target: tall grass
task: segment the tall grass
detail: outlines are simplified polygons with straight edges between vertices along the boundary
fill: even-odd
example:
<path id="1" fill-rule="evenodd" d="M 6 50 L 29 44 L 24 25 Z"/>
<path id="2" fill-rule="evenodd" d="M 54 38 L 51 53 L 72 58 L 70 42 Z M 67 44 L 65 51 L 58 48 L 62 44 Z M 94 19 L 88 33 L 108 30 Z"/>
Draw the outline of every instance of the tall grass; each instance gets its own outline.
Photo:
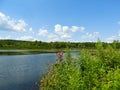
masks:
<path id="1" fill-rule="evenodd" d="M 72 59 L 69 51 L 67 52 L 66 57 L 64 62 L 59 62 L 56 64 L 51 66 L 48 74 L 44 76 L 40 82 L 40 90 L 120 90 L 120 51 L 118 50 L 113 46 L 108 46 L 107 48 L 103 48 L 101 41 L 100 43 L 99 41 L 96 45 L 97 48 L 95 52 L 94 50 L 94 53 L 87 50 L 82 50 L 80 54 L 80 55 L 77 56 L 75 60 Z"/>

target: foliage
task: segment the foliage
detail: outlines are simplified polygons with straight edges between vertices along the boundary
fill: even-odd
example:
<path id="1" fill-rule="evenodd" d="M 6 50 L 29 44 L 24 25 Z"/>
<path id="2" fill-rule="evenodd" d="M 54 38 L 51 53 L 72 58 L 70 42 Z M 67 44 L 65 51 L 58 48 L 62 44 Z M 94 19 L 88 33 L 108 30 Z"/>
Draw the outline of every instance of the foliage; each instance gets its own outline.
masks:
<path id="1" fill-rule="evenodd" d="M 69 50 L 67 53 L 65 61 L 61 63 L 61 62 L 56 63 L 58 64 L 51 65 L 50 70 L 47 75 L 44 76 L 40 82 L 40 90 L 120 90 L 120 51 L 118 50 L 116 50 L 116 48 L 110 45 L 108 45 L 105 49 L 102 42 L 99 42 L 96 44 L 97 50 L 94 51 L 94 55 L 90 50 L 85 50 L 85 49 L 81 51 L 80 55 L 79 55 L 74 59 L 71 58 Z"/>
<path id="2" fill-rule="evenodd" d="M 27 41 L 13 40 L 0 40 L 0 49 L 46 49 L 44 50 L 49 49 L 47 50 L 54 49 L 61 50 L 61 49 L 63 50 L 69 47 L 71 49 L 84 49 L 82 48 L 89 49 L 96 49 L 96 42 L 76 42 L 78 43 L 72 42 L 49 42 L 35 41 Z M 116 47 L 118 49 L 120 49 L 120 42 L 116 41 L 112 42 L 114 43 L 110 43 L 100 42 L 103 44 L 103 48 L 106 48 L 108 45 Z"/>

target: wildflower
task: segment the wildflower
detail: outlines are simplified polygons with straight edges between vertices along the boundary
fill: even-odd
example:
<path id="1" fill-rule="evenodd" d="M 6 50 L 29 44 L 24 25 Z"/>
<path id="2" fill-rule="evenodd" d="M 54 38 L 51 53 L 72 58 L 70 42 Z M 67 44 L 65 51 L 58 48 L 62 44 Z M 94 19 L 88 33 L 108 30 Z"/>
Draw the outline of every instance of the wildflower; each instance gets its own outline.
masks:
<path id="1" fill-rule="evenodd" d="M 63 54 L 63 52 L 57 52 L 56 54 L 59 60 L 62 60 Z"/>

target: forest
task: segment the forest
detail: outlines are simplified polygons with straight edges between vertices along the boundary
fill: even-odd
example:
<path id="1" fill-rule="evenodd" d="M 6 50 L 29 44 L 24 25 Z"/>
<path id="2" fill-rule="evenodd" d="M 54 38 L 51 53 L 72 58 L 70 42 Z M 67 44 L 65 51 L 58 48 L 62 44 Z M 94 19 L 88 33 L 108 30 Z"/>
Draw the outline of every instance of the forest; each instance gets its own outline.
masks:
<path id="1" fill-rule="evenodd" d="M 96 42 L 49 42 L 35 41 L 28 41 L 14 40 L 0 40 L 0 48 L 1 50 L 6 49 L 21 49 L 19 50 L 24 49 L 38 49 L 42 50 L 40 49 L 45 50 L 55 50 L 53 49 L 57 50 L 55 49 L 60 50 L 58 49 L 62 50 L 65 50 L 66 48 L 73 49 L 84 49 L 82 48 L 89 49 L 96 49 Z M 105 48 L 109 45 L 114 46 L 112 47 L 116 47 L 116 49 L 120 49 L 120 42 L 117 40 L 116 40 L 111 43 L 102 42 L 103 46 L 103 48 Z"/>

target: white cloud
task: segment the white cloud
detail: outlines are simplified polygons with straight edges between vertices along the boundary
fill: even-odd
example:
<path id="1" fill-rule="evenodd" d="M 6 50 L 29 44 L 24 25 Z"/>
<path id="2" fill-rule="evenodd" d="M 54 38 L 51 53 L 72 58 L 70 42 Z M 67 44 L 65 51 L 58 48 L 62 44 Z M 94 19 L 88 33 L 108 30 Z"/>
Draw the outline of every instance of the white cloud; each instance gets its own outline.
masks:
<path id="1" fill-rule="evenodd" d="M 87 33 L 81 37 L 84 39 L 93 39 L 98 37 L 99 36 L 99 32 L 94 32 L 92 33 Z"/>
<path id="2" fill-rule="evenodd" d="M 55 30 L 56 34 L 62 35 L 63 33 L 63 35 L 67 33 L 70 33 L 80 31 L 84 31 L 85 29 L 86 28 L 82 26 L 78 27 L 80 26 L 72 26 L 71 28 L 68 26 L 63 26 L 59 24 L 57 24 L 53 27 L 55 27 Z"/>
<path id="3" fill-rule="evenodd" d="M 93 35 L 95 37 L 99 37 L 99 32 L 94 32 Z"/>
<path id="4" fill-rule="evenodd" d="M 107 37 L 106 42 L 113 42 L 114 40 L 118 40 L 118 37 L 116 36 L 112 36 L 108 38 Z"/>
<path id="5" fill-rule="evenodd" d="M 63 39 L 71 39 L 72 38 L 71 35 L 67 34 L 65 34 L 60 37 Z"/>
<path id="6" fill-rule="evenodd" d="M 70 31 L 68 26 L 63 26 L 62 29 L 64 34 L 66 33 L 70 33 L 68 32 Z"/>
<path id="7" fill-rule="evenodd" d="M 8 16 L 7 16 L 4 14 L 0 12 L 0 29 L 3 30 L 17 31 L 23 32 L 27 30 L 25 29 L 27 25 L 24 20 L 19 19 L 21 20 L 16 20 L 11 18 Z"/>
<path id="8" fill-rule="evenodd" d="M 86 28 L 82 26 L 80 27 L 79 28 L 80 31 L 84 31 L 85 29 Z"/>
<path id="9" fill-rule="evenodd" d="M 56 33 L 60 33 L 62 30 L 62 26 L 59 24 L 57 24 L 53 27 L 55 27 L 55 31 Z"/>
<path id="10" fill-rule="evenodd" d="M 22 36 L 16 39 L 17 40 L 21 40 L 32 41 L 37 40 L 31 36 Z"/>
<path id="11" fill-rule="evenodd" d="M 46 29 L 41 29 L 38 31 L 38 35 L 45 37 L 47 37 L 45 38 L 49 40 L 47 41 L 67 41 L 67 40 L 71 41 L 73 38 L 75 32 L 79 32 L 80 30 L 80 32 L 85 30 L 85 27 L 80 26 L 82 27 L 74 26 L 67 26 L 65 25 L 63 26 L 59 24 L 55 24 L 57 25 L 54 25 L 54 32 L 50 32 Z M 95 34 L 97 34 L 96 32 Z"/>
<path id="12" fill-rule="evenodd" d="M 69 26 L 63 26 L 59 24 L 57 24 L 53 27 L 55 27 L 55 33 L 56 33 L 58 37 L 59 35 L 61 39 L 67 39 L 71 38 L 70 34 L 69 36 L 70 30 Z"/>
<path id="13" fill-rule="evenodd" d="M 34 32 L 32 28 L 29 28 L 29 32 L 34 34 Z"/>
<path id="14" fill-rule="evenodd" d="M 54 34 L 52 34 L 48 35 L 49 42 L 50 41 L 58 41 L 59 40 L 58 36 Z"/>
<path id="15" fill-rule="evenodd" d="M 32 28 L 29 28 L 29 31 L 32 32 Z"/>
<path id="16" fill-rule="evenodd" d="M 0 39 L 10 39 L 11 36 L 7 36 L 5 37 L 0 37 Z"/>
<path id="17" fill-rule="evenodd" d="M 38 35 L 43 36 L 47 36 L 48 35 L 48 31 L 45 29 L 40 29 L 38 33 Z"/>
<path id="18" fill-rule="evenodd" d="M 82 42 L 83 41 L 87 41 L 91 42 L 94 41 L 99 38 L 99 32 L 95 32 L 91 33 L 87 33 L 81 37 Z"/>
<path id="19" fill-rule="evenodd" d="M 80 31 L 84 31 L 85 29 L 86 28 L 82 26 L 78 27 L 80 26 L 71 26 L 73 27 L 69 26 L 63 26 L 59 24 L 57 24 L 53 27 L 55 27 L 55 32 L 58 36 L 62 37 L 60 38 L 64 40 L 65 39 L 71 39 L 73 37 L 71 36 L 75 34 L 73 33 Z"/>
<path id="20" fill-rule="evenodd" d="M 109 42 L 110 43 L 114 41 L 115 40 L 119 40 L 120 42 L 120 32 L 119 30 L 116 36 L 113 36 L 106 38 L 106 42 Z"/>
<path id="21" fill-rule="evenodd" d="M 71 31 L 74 32 L 78 31 L 79 29 L 80 28 L 76 26 L 72 26 Z"/>
<path id="22" fill-rule="evenodd" d="M 76 26 L 72 26 L 71 29 L 72 32 L 83 31 L 85 30 L 85 27 L 81 26 L 81 27 Z"/>

